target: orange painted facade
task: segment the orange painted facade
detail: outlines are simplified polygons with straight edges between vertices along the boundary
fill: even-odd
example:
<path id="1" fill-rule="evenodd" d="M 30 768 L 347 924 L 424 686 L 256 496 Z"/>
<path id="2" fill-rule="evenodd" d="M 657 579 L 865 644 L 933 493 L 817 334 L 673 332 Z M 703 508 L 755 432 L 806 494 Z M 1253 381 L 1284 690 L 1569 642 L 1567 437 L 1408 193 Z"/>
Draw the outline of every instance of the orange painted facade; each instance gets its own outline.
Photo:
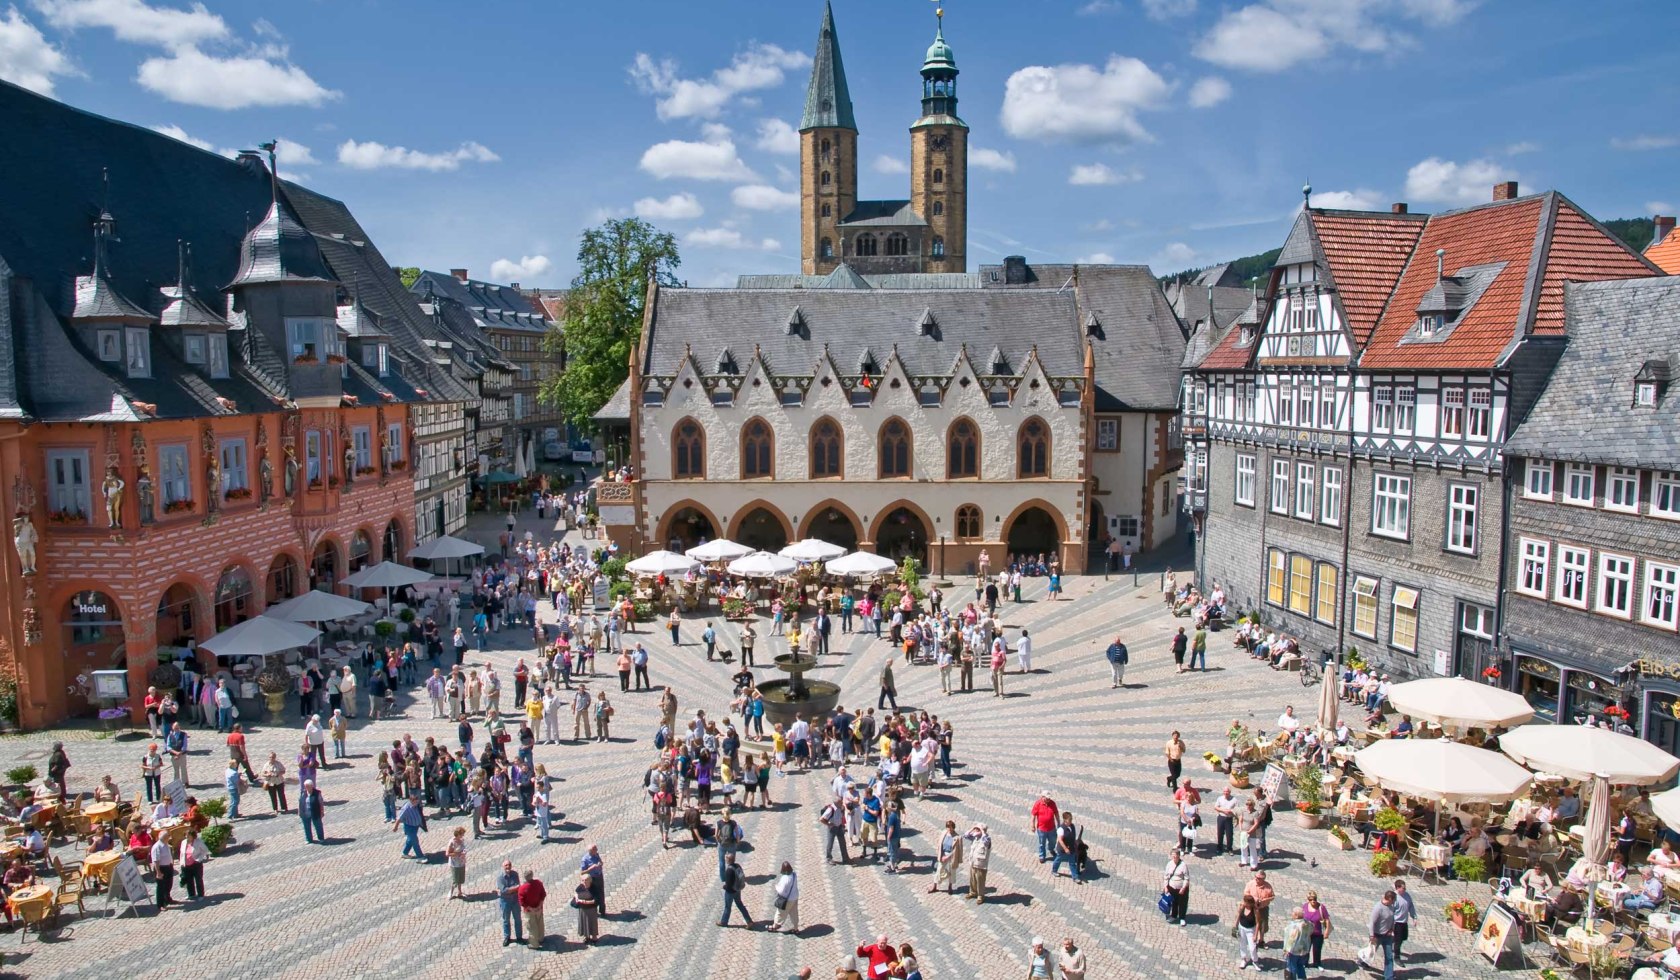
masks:
<path id="1" fill-rule="evenodd" d="M 336 583 L 361 565 L 401 559 L 412 546 L 415 501 L 407 404 L 310 409 L 187 420 L 136 422 L 64 422 L 0 425 L 0 484 L 15 515 L 27 514 L 37 537 L 34 574 L 26 574 L 16 518 L 0 576 L 8 601 L 0 614 L 0 671 L 14 663 L 19 683 L 19 722 L 25 728 L 38 728 L 93 711 L 91 690 L 77 678 L 92 670 L 126 666 L 135 720 L 160 648 L 202 640 L 320 582 Z M 85 452 L 85 494 L 52 474 Z M 116 527 L 109 526 L 104 489 L 111 471 L 121 483 Z M 244 480 L 225 481 L 221 461 L 243 457 Z M 161 483 L 184 454 L 186 466 L 166 493 Z M 305 455 L 311 444 L 321 446 L 312 468 Z M 288 493 L 288 457 L 297 458 Z M 165 506 L 186 486 L 188 497 Z"/>

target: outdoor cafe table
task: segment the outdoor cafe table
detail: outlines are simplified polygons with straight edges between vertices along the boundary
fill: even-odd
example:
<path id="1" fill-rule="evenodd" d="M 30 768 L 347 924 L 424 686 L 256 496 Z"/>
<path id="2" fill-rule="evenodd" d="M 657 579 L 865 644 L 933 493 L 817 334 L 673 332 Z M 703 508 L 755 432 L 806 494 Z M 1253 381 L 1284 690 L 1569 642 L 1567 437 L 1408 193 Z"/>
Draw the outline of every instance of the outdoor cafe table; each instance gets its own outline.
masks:
<path id="1" fill-rule="evenodd" d="M 89 854 L 83 861 L 83 878 L 94 880 L 105 886 L 109 886 L 110 877 L 115 866 L 127 852 L 114 849 Z"/>
<path id="2" fill-rule="evenodd" d="M 1583 951 L 1588 951 L 1608 945 L 1611 941 L 1608 935 L 1587 929 L 1581 926 L 1571 926 L 1565 934 L 1566 941 L 1572 946 Z"/>
<path id="3" fill-rule="evenodd" d="M 1648 930 L 1656 932 L 1666 937 L 1673 935 L 1676 931 L 1680 931 L 1680 915 L 1660 912 L 1652 912 L 1647 921 Z"/>
<path id="4" fill-rule="evenodd" d="M 44 885 L 35 885 L 14 890 L 7 901 L 14 912 L 19 911 L 21 906 L 44 902 L 50 902 L 53 894 L 52 887 Z"/>
<path id="5" fill-rule="evenodd" d="M 1619 908 L 1622 899 L 1633 891 L 1632 887 L 1624 883 L 1601 883 L 1598 889 L 1598 897 L 1612 908 Z"/>
<path id="6" fill-rule="evenodd" d="M 1428 868 L 1445 867 L 1451 860 L 1451 847 L 1443 844 L 1424 844 L 1419 849 L 1419 862 L 1421 867 Z"/>
<path id="7" fill-rule="evenodd" d="M 118 811 L 118 804 L 114 802 L 100 802 L 90 804 L 84 807 L 83 812 L 92 823 L 102 823 L 114 820 Z"/>
<path id="8" fill-rule="evenodd" d="M 26 855 L 26 850 L 23 845 L 10 841 L 0 842 L 0 862 L 9 863 L 12 859 Z"/>
<path id="9" fill-rule="evenodd" d="M 1544 917 L 1547 902 L 1543 899 L 1531 899 L 1517 893 L 1514 888 L 1504 899 L 1507 903 L 1530 920 L 1537 921 Z"/>

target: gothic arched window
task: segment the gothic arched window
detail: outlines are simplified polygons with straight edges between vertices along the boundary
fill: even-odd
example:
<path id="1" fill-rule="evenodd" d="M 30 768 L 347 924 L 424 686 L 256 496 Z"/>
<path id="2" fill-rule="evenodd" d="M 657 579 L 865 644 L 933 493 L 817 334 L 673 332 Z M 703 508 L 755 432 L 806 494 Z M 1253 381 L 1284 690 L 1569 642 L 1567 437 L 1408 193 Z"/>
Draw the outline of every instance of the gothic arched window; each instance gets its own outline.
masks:
<path id="1" fill-rule="evenodd" d="M 877 238 L 872 234 L 866 233 L 858 236 L 855 242 L 855 254 L 859 256 L 878 256 L 879 243 Z"/>
<path id="2" fill-rule="evenodd" d="M 903 256 L 908 254 L 909 239 L 904 233 L 895 232 L 888 235 L 885 245 L 885 254 L 889 256 Z"/>
<path id="3" fill-rule="evenodd" d="M 828 186 L 831 182 L 831 174 L 827 171 L 822 171 L 820 178 L 820 183 L 824 186 Z"/>
<path id="4" fill-rule="evenodd" d="M 948 434 L 948 479 L 965 478 L 978 477 L 979 437 L 978 429 L 972 421 L 962 417 L 952 424 Z"/>
<path id="5" fill-rule="evenodd" d="M 705 479 L 705 440 L 702 428 L 692 419 L 685 419 L 678 423 L 673 435 L 673 477 L 677 479 Z"/>
<path id="6" fill-rule="evenodd" d="M 956 512 L 956 535 L 959 540 L 969 540 L 978 539 L 981 535 L 981 523 L 982 517 L 980 509 L 976 505 L 966 504 L 959 507 Z"/>
<path id="7" fill-rule="evenodd" d="M 1018 440 L 1018 478 L 1047 477 L 1050 442 L 1049 430 L 1041 419 L 1035 417 L 1025 421 L 1020 430 Z"/>
<path id="8" fill-rule="evenodd" d="M 815 479 L 839 478 L 843 476 L 842 464 L 844 445 L 844 438 L 840 427 L 833 419 L 824 417 L 812 428 L 810 439 L 810 478 Z"/>
<path id="9" fill-rule="evenodd" d="M 824 203 L 821 207 L 821 216 L 827 218 L 832 216 L 832 209 L 830 204 Z"/>
<path id="10" fill-rule="evenodd" d="M 879 455 L 880 478 L 910 478 L 913 457 L 911 432 L 905 422 L 894 417 L 884 424 L 880 432 Z"/>
<path id="11" fill-rule="evenodd" d="M 762 419 L 754 419 L 743 428 L 741 439 L 741 469 L 742 479 L 764 479 L 773 478 L 774 436 L 768 424 Z"/>

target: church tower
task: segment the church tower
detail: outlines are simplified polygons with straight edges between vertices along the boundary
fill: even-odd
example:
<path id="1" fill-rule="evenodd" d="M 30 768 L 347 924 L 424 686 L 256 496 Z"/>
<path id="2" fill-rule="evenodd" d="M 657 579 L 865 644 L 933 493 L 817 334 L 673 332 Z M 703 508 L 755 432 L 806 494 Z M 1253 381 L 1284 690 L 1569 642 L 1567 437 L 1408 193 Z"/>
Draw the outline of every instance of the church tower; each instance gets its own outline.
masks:
<path id="1" fill-rule="evenodd" d="M 828 274 L 842 261 L 843 245 L 839 224 L 854 211 L 857 197 L 857 130 L 830 4 L 826 4 L 800 128 L 801 173 L 801 254 L 804 274 Z"/>
<path id="2" fill-rule="evenodd" d="M 911 126 L 911 206 L 927 223 L 928 229 L 921 243 L 924 272 L 966 272 L 966 220 L 968 127 L 957 115 L 957 68 L 952 50 L 943 37 L 941 9 L 939 29 L 922 65 L 922 116 Z"/>

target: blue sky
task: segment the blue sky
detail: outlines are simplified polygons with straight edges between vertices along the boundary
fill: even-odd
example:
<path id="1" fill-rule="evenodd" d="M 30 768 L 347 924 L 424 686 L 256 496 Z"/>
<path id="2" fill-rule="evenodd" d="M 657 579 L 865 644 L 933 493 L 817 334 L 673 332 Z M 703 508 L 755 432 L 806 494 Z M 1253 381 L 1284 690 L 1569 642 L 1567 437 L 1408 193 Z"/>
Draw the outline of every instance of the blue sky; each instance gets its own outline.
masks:
<path id="1" fill-rule="evenodd" d="M 1601 219 L 1673 212 L 1680 199 L 1680 85 L 1670 41 L 1680 34 L 1680 3 L 1492 0 L 952 0 L 945 30 L 960 65 L 960 112 L 971 126 L 970 261 L 976 265 L 1016 252 L 1033 259 L 1148 262 L 1160 273 L 1278 246 L 1309 179 L 1316 203 L 1434 210 L 1487 200 L 1497 179 L 1564 191 Z M 218 0 L 187 6 L 147 0 L 0 0 L 0 76 L 91 110 L 228 151 L 282 138 L 282 172 L 348 202 L 391 261 L 556 287 L 572 276 L 578 230 L 608 216 L 641 213 L 683 240 L 683 276 L 698 286 L 732 282 L 736 273 L 797 270 L 796 127 L 822 8 L 821 0 L 645 0 L 637 4 L 289 0 L 282 4 Z M 862 196 L 905 197 L 909 125 L 919 110 L 917 69 L 935 26 L 928 0 L 836 0 L 836 20 L 858 120 Z"/>

